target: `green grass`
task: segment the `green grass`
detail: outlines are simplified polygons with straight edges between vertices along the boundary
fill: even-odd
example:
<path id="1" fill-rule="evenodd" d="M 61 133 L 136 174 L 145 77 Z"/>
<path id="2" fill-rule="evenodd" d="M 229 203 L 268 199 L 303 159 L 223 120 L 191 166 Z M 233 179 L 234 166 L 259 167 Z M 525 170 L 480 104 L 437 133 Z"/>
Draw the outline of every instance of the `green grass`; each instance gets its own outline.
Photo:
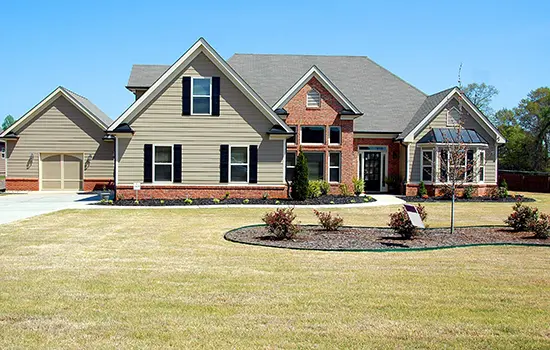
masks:
<path id="1" fill-rule="evenodd" d="M 241 245 L 224 241 L 223 233 L 235 227 L 261 222 L 260 217 L 265 211 L 256 209 L 118 210 L 63 211 L 0 227 L 0 348 L 298 348 L 302 349 L 365 348 L 550 348 L 550 249 L 541 247 L 481 247 L 405 253 L 356 253 L 297 251 Z M 458 225 L 501 224 L 512 204 L 457 203 Z M 334 209 L 351 225 L 385 225 L 388 213 L 397 207 Z M 428 203 L 431 226 L 448 225 L 448 204 Z M 303 223 L 315 223 L 312 211 L 299 209 L 298 216 Z M 550 195 L 535 195 L 541 201 L 535 204 L 550 213 Z"/>

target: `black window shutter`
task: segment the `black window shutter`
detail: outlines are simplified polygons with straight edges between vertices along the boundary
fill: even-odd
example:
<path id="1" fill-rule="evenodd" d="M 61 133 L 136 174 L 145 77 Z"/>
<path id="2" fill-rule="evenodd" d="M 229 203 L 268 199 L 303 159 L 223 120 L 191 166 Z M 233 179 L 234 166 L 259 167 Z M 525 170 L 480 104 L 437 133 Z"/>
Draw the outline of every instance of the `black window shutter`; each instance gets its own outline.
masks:
<path id="1" fill-rule="evenodd" d="M 173 147 L 174 156 L 173 157 L 173 182 L 176 183 L 181 183 L 182 181 L 182 145 L 180 144 L 175 144 Z"/>
<path id="2" fill-rule="evenodd" d="M 220 183 L 228 183 L 229 181 L 229 173 L 228 169 L 229 165 L 229 145 L 220 145 Z"/>
<path id="3" fill-rule="evenodd" d="M 219 116 L 220 114 L 220 77 L 212 77 L 212 115 L 215 116 Z"/>
<path id="4" fill-rule="evenodd" d="M 191 77 L 183 77 L 182 90 L 183 88 L 182 95 L 182 115 L 191 115 Z"/>
<path id="5" fill-rule="evenodd" d="M 143 167 L 144 175 L 144 183 L 151 183 L 153 179 L 153 168 L 152 160 L 153 152 L 153 148 L 152 144 L 145 144 L 144 147 L 144 163 Z"/>
<path id="6" fill-rule="evenodd" d="M 249 148 L 249 158 L 250 156 L 249 163 L 249 182 L 252 183 L 257 183 L 258 181 L 258 150 L 258 146 L 256 145 L 250 145 Z"/>

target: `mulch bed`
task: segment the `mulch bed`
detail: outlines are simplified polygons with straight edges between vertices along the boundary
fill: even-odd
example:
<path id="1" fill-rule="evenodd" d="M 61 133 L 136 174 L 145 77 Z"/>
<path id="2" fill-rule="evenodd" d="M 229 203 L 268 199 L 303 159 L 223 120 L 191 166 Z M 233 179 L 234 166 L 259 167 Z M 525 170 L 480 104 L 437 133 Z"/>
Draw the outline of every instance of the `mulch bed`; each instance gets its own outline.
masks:
<path id="1" fill-rule="evenodd" d="M 522 202 L 535 202 L 536 200 L 532 198 L 524 197 L 509 196 L 504 198 L 495 198 L 487 196 L 483 197 L 473 197 L 469 199 L 463 198 L 456 198 L 454 202 L 502 202 L 506 203 L 507 202 L 512 203 L 517 201 L 521 198 Z M 450 202 L 452 198 L 442 197 L 432 197 L 424 198 L 416 196 L 396 196 L 408 202 Z"/>
<path id="2" fill-rule="evenodd" d="M 263 226 L 253 226 L 240 228 L 226 233 L 225 237 L 228 241 L 273 247 L 299 249 L 324 250 L 399 250 L 446 247 L 466 245 L 491 244 L 522 244 L 550 246 L 550 239 L 536 239 L 531 232 L 515 232 L 506 227 L 470 227 L 456 228 L 455 233 L 451 235 L 449 228 L 426 229 L 418 236 L 411 240 L 405 240 L 388 228 L 358 227 L 346 227 L 334 232 L 326 232 L 319 226 L 302 226 L 299 234 L 293 239 L 278 239 Z"/>
<path id="3" fill-rule="evenodd" d="M 176 199 L 166 199 L 161 201 L 161 199 L 140 199 L 138 203 L 133 199 L 128 199 L 118 200 L 110 204 L 107 202 L 100 202 L 96 204 L 103 205 L 130 206 L 194 206 L 223 205 L 239 205 L 243 206 L 250 205 L 323 205 L 340 204 L 367 203 L 377 201 L 373 198 L 368 196 L 347 196 L 328 195 L 317 198 L 307 199 L 303 201 L 297 201 L 289 199 L 260 199 L 230 198 L 225 199 L 215 202 L 213 198 L 209 198 L 191 199 L 192 202 L 186 201 L 186 198 Z"/>

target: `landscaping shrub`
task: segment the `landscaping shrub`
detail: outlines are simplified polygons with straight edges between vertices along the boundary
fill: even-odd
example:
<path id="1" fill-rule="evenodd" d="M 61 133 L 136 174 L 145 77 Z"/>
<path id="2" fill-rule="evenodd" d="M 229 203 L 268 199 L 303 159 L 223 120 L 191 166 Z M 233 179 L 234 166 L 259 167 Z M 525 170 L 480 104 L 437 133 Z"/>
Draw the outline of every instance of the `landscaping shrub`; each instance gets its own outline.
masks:
<path id="1" fill-rule="evenodd" d="M 292 185 L 291 197 L 295 200 L 302 201 L 308 198 L 309 191 L 309 173 L 306 156 L 300 151 L 297 157 Z"/>
<path id="2" fill-rule="evenodd" d="M 550 215 L 549 215 L 542 213 L 538 218 L 537 220 L 533 220 L 530 225 L 530 230 L 534 233 L 536 238 L 542 239 L 546 239 L 549 237 L 550 225 Z"/>
<path id="3" fill-rule="evenodd" d="M 220 203 L 220 199 L 216 198 L 213 198 L 213 202 L 216 204 L 219 204 Z"/>
<path id="4" fill-rule="evenodd" d="M 321 181 L 309 181 L 308 186 L 308 198 L 316 198 L 320 196 L 321 196 L 322 193 L 321 188 Z"/>
<path id="5" fill-rule="evenodd" d="M 465 187 L 463 193 L 463 197 L 466 199 L 471 199 L 475 190 L 473 186 L 471 185 L 469 185 Z"/>
<path id="6" fill-rule="evenodd" d="M 442 185 L 444 186 L 440 187 L 440 196 L 443 198 L 449 199 L 452 198 L 453 192 L 453 190 L 451 186 L 449 185 Z"/>
<path id="7" fill-rule="evenodd" d="M 263 201 L 264 200 L 266 200 L 270 197 L 269 196 L 268 192 L 264 192 L 262 196 Z"/>
<path id="8" fill-rule="evenodd" d="M 282 239 L 288 239 L 293 237 L 299 230 L 299 226 L 294 223 L 296 216 L 293 211 L 293 208 L 279 208 L 272 212 L 267 213 L 263 216 L 262 220 L 266 223 L 269 232 L 273 233 L 277 238 Z"/>
<path id="9" fill-rule="evenodd" d="M 364 190 L 364 179 L 363 179 L 355 177 L 352 180 L 355 195 L 357 195 L 361 194 Z"/>
<path id="10" fill-rule="evenodd" d="M 427 190 L 423 181 L 421 181 L 419 185 L 418 192 L 418 196 L 421 197 L 427 196 Z"/>
<path id="11" fill-rule="evenodd" d="M 321 195 L 328 195 L 328 194 L 330 191 L 330 186 L 329 182 L 323 180 L 319 180 L 319 185 L 321 193 Z"/>
<path id="12" fill-rule="evenodd" d="M 249 204 L 250 200 L 249 202 L 249 199 L 244 199 L 243 202 L 243 204 Z"/>
<path id="13" fill-rule="evenodd" d="M 189 205 L 190 205 L 194 202 L 193 201 L 191 198 L 187 198 L 184 200 L 184 204 Z"/>
<path id="14" fill-rule="evenodd" d="M 343 224 L 343 218 L 341 217 L 337 214 L 333 216 L 330 212 L 321 212 L 314 209 L 315 210 L 313 210 L 319 221 L 319 222 L 323 228 L 327 231 L 337 231 Z"/>
<path id="15" fill-rule="evenodd" d="M 509 195 L 507 182 L 503 179 L 500 186 L 493 188 L 490 193 L 490 197 L 495 198 L 493 199 L 503 198 L 507 198 Z"/>
<path id="16" fill-rule="evenodd" d="M 406 239 L 410 239 L 417 235 L 419 231 L 417 227 L 413 226 L 410 220 L 405 208 L 402 209 L 394 213 L 390 214 L 390 221 L 387 225 L 391 228 L 397 233 Z M 423 221 L 427 219 L 427 213 L 426 208 L 419 204 L 416 208 L 419 214 Z"/>
<path id="17" fill-rule="evenodd" d="M 533 208 L 526 206 L 521 201 L 517 201 L 513 207 L 513 211 L 508 217 L 505 221 L 506 224 L 514 229 L 514 231 L 528 231 L 533 222 L 537 221 L 539 217 L 539 213 L 537 208 Z"/>
<path id="18" fill-rule="evenodd" d="M 344 183 L 340 183 L 339 185 L 339 189 L 342 196 L 351 196 L 352 194 L 349 189 L 348 185 Z"/>

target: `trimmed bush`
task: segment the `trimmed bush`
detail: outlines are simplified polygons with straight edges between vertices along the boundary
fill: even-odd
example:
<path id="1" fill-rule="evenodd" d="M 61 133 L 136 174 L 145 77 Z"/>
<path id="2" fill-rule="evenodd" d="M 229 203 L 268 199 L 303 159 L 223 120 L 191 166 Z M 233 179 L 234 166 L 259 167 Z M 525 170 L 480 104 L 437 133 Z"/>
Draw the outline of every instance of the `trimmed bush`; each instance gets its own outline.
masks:
<path id="1" fill-rule="evenodd" d="M 329 182 L 323 180 L 319 180 L 319 185 L 321 193 L 321 195 L 328 195 L 330 191 L 330 186 Z"/>
<path id="2" fill-rule="evenodd" d="M 419 231 L 417 227 L 413 226 L 410 220 L 405 208 L 402 209 L 394 213 L 390 214 L 390 221 L 387 225 L 391 228 L 405 239 L 412 239 L 413 237 L 418 235 Z M 426 208 L 419 204 L 415 207 L 424 222 L 427 218 L 427 213 Z"/>
<path id="3" fill-rule="evenodd" d="M 309 181 L 308 186 L 308 198 L 316 198 L 322 195 L 321 187 L 321 182 L 323 182 L 319 180 L 317 181 Z"/>
<path id="4" fill-rule="evenodd" d="M 550 215 L 549 215 L 542 213 L 537 220 L 532 221 L 530 225 L 530 230 L 534 233 L 536 238 L 542 239 L 546 239 L 549 237 L 550 225 Z"/>
<path id="5" fill-rule="evenodd" d="M 419 185 L 418 192 L 418 196 L 421 197 L 427 196 L 427 190 L 423 181 L 421 181 Z"/>
<path id="6" fill-rule="evenodd" d="M 363 179 L 355 177 L 352 180 L 353 185 L 354 189 L 354 194 L 357 195 L 361 194 L 364 190 L 364 179 Z"/>
<path id="7" fill-rule="evenodd" d="M 525 231 L 529 231 L 531 226 L 533 222 L 537 221 L 539 217 L 539 213 L 537 208 L 533 208 L 526 206 L 521 201 L 517 201 L 513 207 L 513 211 L 504 222 L 509 226 L 513 228 L 517 232 Z"/>
<path id="8" fill-rule="evenodd" d="M 333 216 L 330 212 L 321 212 L 314 209 L 313 211 L 317 217 L 321 226 L 327 231 L 337 231 L 343 224 L 343 218 L 342 218 L 337 214 Z"/>
<path id="9" fill-rule="evenodd" d="M 297 158 L 295 167 L 294 178 L 292 185 L 291 197 L 295 200 L 303 201 L 308 198 L 309 180 L 309 173 L 306 156 L 300 151 Z"/>
<path id="10" fill-rule="evenodd" d="M 293 208 L 279 208 L 272 212 L 267 213 L 263 216 L 262 221 L 266 224 L 269 231 L 274 234 L 277 238 L 282 239 L 289 239 L 293 237 L 299 230 L 299 226 L 294 223 L 296 216 L 293 211 Z"/>

